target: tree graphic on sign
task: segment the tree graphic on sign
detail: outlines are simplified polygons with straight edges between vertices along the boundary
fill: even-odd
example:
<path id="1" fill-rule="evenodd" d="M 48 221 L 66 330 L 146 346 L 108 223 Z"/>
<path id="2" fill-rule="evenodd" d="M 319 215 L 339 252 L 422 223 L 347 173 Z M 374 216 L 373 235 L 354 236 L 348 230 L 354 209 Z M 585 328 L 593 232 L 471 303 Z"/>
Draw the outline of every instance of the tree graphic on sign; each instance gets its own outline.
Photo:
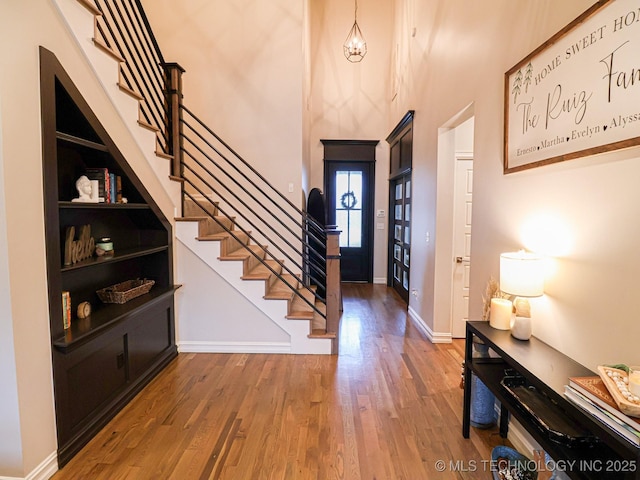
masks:
<path id="1" fill-rule="evenodd" d="M 520 68 L 516 73 L 513 82 L 513 87 L 511 92 L 514 96 L 514 105 L 516 102 L 517 96 L 521 93 L 522 81 L 522 71 Z"/>
<path id="2" fill-rule="evenodd" d="M 529 62 L 526 67 L 524 80 L 525 94 L 528 90 L 528 86 L 531 84 L 533 71 L 533 67 L 531 62 Z"/>

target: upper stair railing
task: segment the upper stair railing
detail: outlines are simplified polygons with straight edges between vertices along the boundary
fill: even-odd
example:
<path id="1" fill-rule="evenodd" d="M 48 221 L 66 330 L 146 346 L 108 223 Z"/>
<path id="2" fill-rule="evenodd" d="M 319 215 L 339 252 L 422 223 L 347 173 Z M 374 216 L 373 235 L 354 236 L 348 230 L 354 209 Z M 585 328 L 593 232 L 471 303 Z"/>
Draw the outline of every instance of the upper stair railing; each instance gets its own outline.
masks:
<path id="1" fill-rule="evenodd" d="M 93 0 L 100 14 L 96 18 L 96 39 L 103 42 L 107 49 L 118 54 L 122 59 L 120 67 L 120 86 L 140 97 L 140 123 L 157 131 L 158 151 L 169 155 L 170 151 L 167 124 L 165 62 L 140 1 L 106 0 Z"/>
<path id="2" fill-rule="evenodd" d="M 338 320 L 341 301 L 340 289 L 338 232 L 331 228 L 327 229 L 293 203 L 275 187 L 255 168 L 230 147 L 190 110 L 183 105 L 181 76 L 183 71 L 179 65 L 165 62 L 140 0 L 78 0 L 92 9 L 96 7 L 96 43 L 120 58 L 120 86 L 140 99 L 140 124 L 156 131 L 157 153 L 172 159 L 170 175 L 183 182 L 183 197 L 199 204 L 203 215 L 207 215 L 239 243 L 265 246 L 266 256 L 247 248 L 271 272 L 318 315 L 326 318 L 326 332 L 336 334 L 333 352 L 337 353 Z M 280 273 L 273 260 L 283 265 Z M 235 222 L 235 228 L 229 228 L 230 220 Z M 245 230 L 239 223 L 250 227 Z"/>

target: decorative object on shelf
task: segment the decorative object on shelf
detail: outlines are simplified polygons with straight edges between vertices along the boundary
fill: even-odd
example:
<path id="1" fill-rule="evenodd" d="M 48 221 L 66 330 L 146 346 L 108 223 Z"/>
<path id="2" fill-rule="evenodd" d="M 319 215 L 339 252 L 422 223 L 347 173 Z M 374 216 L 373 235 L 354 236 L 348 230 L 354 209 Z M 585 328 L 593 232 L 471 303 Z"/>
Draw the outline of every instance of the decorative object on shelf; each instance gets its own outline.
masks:
<path id="1" fill-rule="evenodd" d="M 537 297 L 544 294 L 544 263 L 542 257 L 522 250 L 518 252 L 503 253 L 500 257 L 500 288 L 503 292 L 516 297 L 513 301 L 515 313 L 511 327 L 511 332 L 514 337 L 520 340 L 528 340 L 532 333 L 530 306 L 528 300 L 520 297 Z"/>
<path id="2" fill-rule="evenodd" d="M 629 391 L 634 395 L 634 399 L 640 397 L 640 366 L 630 366 L 628 374 L 629 376 Z"/>
<path id="3" fill-rule="evenodd" d="M 86 175 L 82 175 L 77 179 L 76 184 L 76 188 L 78 192 L 78 198 L 72 199 L 72 202 L 94 203 L 98 203 L 97 192 L 97 182 L 94 186 L 94 182 L 89 179 Z"/>
<path id="4" fill-rule="evenodd" d="M 63 327 L 66 331 L 71 325 L 71 300 L 69 291 L 62 291 L 62 311 Z"/>
<path id="5" fill-rule="evenodd" d="M 64 262 L 64 266 L 69 266 L 92 256 L 95 248 L 95 241 L 93 237 L 91 237 L 91 229 L 90 225 L 85 225 L 80 227 L 79 239 L 75 241 L 75 232 L 76 230 L 74 226 L 67 227 L 65 235 Z"/>
<path id="6" fill-rule="evenodd" d="M 492 298 L 490 304 L 490 317 L 489 315 L 490 326 L 499 330 L 509 330 L 511 327 L 513 306 L 511 301 L 509 299 L 499 298 Z"/>
<path id="7" fill-rule="evenodd" d="M 96 292 L 100 300 L 105 303 L 112 303 L 123 304 L 132 299 L 142 295 L 148 293 L 154 284 L 155 280 L 143 279 L 136 279 L 123 282 L 101 289 Z"/>
<path id="8" fill-rule="evenodd" d="M 471 380 L 471 399 L 470 420 L 471 426 L 481 429 L 491 428 L 495 423 L 495 396 L 477 376 L 475 373 L 472 373 Z M 478 337 L 474 335 L 473 344 L 473 349 L 477 358 L 489 358 L 489 347 Z"/>
<path id="9" fill-rule="evenodd" d="M 78 304 L 77 311 L 77 317 L 80 319 L 84 319 L 90 316 L 91 314 L 91 305 L 89 302 L 85 301 Z"/>
<path id="10" fill-rule="evenodd" d="M 554 402 L 541 390 L 517 372 L 513 371 L 506 374 L 500 382 L 506 396 L 510 397 L 526 415 L 527 420 L 531 422 L 542 435 L 555 443 L 569 447 L 589 446 L 599 442 L 598 438 L 579 421 L 565 414 L 554 406 Z"/>
<path id="11" fill-rule="evenodd" d="M 354 23 L 347 37 L 343 46 L 344 54 L 348 61 L 354 63 L 360 62 L 363 59 L 367 52 L 367 47 L 366 42 L 357 22 L 357 11 L 358 9 L 357 0 L 355 0 L 355 4 Z"/>
<path id="12" fill-rule="evenodd" d="M 103 237 L 96 243 L 95 248 L 95 252 L 98 257 L 104 256 L 113 256 L 115 252 L 114 251 L 113 243 L 109 237 Z"/>
<path id="13" fill-rule="evenodd" d="M 507 298 L 503 298 L 503 294 L 500 290 L 498 282 L 492 277 L 490 277 L 483 295 L 483 314 L 482 319 L 489 322 L 491 327 L 501 330 L 509 330 L 510 328 L 512 313 L 512 302 Z"/>
<path id="14" fill-rule="evenodd" d="M 482 296 L 483 302 L 483 311 L 482 320 L 488 321 L 490 318 L 491 299 L 495 297 L 499 296 L 499 285 L 497 281 L 492 277 L 490 277 L 485 288 L 485 292 Z"/>
<path id="15" fill-rule="evenodd" d="M 597 367 L 597 371 L 604 384 L 620 410 L 625 414 L 636 417 L 640 417 L 640 395 L 636 395 L 631 389 L 631 381 L 629 373 L 630 371 L 626 365 L 621 365 L 609 366 L 601 365 Z"/>
<path id="16" fill-rule="evenodd" d="M 535 469 L 537 464 L 519 452 L 507 446 L 497 446 L 492 449 L 491 456 L 491 461 L 494 480 L 536 480 L 538 475 Z"/>

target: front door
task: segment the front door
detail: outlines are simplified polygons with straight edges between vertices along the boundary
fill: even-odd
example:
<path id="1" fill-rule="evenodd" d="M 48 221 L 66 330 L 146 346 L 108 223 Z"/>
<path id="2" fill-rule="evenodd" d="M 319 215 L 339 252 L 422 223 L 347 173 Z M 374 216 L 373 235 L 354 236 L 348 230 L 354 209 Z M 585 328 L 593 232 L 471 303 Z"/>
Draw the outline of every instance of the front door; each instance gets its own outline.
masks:
<path id="1" fill-rule="evenodd" d="M 336 225 L 340 231 L 341 273 L 342 281 L 359 282 L 373 282 L 373 220 L 374 182 L 374 163 L 363 161 L 326 161 L 325 177 L 327 197 L 328 223 Z"/>

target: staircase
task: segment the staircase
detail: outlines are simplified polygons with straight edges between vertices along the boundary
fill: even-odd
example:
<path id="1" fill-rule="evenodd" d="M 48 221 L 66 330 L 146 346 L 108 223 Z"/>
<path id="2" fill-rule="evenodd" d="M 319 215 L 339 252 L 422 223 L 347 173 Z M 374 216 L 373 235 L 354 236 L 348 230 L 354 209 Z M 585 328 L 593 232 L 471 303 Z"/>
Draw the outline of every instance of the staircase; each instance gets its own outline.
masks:
<path id="1" fill-rule="evenodd" d="M 103 85 L 176 208 L 175 238 L 243 296 L 289 336 L 290 342 L 280 351 L 292 353 L 336 354 L 338 349 L 338 327 L 340 308 L 338 232 L 330 229 L 326 231 L 271 186 L 262 176 L 183 105 L 181 79 L 183 71 L 178 65 L 165 63 L 139 1 L 107 0 L 53 0 Z M 177 278 L 185 290 L 190 288 L 188 279 Z M 326 257 L 319 260 L 317 250 L 326 252 Z M 181 323 L 190 320 L 179 315 L 179 332 Z M 182 352 L 188 349 L 177 339 Z M 322 284 L 320 295 L 316 284 Z"/>

